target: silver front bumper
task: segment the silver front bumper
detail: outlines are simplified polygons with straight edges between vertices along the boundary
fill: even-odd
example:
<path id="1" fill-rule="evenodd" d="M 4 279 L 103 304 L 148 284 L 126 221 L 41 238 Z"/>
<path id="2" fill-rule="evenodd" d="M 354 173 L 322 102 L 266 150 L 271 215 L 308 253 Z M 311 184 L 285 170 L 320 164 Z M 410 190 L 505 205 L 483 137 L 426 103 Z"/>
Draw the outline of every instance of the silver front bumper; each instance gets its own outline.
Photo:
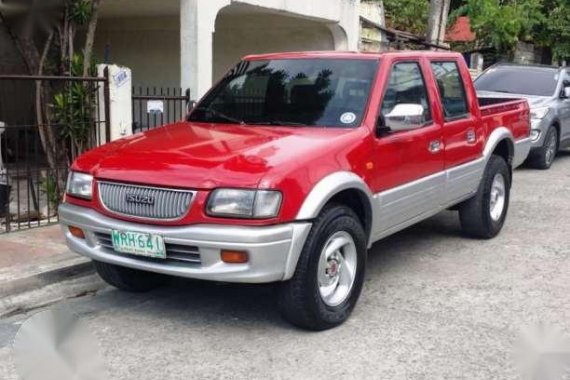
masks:
<path id="1" fill-rule="evenodd" d="M 181 277 L 228 282 L 263 283 L 288 280 L 292 277 L 301 251 L 311 227 L 311 223 L 293 223 L 262 227 L 210 225 L 178 226 L 155 226 L 126 222 L 107 217 L 91 209 L 63 203 L 59 209 L 59 215 L 69 249 L 94 260 L 131 268 Z M 117 253 L 101 244 L 97 234 L 111 234 L 112 230 L 136 231 L 161 235 L 167 245 L 172 244 L 197 247 L 200 257 L 200 264 L 167 259 L 163 261 L 151 260 L 134 256 Z M 248 251 L 250 262 L 243 264 L 228 264 L 221 261 L 220 254 L 221 249 Z M 71 225 L 84 229 L 86 239 L 77 238 L 71 235 L 67 227 Z"/>
<path id="2" fill-rule="evenodd" d="M 531 120 L 531 129 L 538 132 L 538 137 L 532 140 L 531 150 L 533 150 L 541 147 L 545 144 L 546 135 L 549 129 L 555 122 L 550 112 L 549 115 L 542 119 L 535 119 Z"/>

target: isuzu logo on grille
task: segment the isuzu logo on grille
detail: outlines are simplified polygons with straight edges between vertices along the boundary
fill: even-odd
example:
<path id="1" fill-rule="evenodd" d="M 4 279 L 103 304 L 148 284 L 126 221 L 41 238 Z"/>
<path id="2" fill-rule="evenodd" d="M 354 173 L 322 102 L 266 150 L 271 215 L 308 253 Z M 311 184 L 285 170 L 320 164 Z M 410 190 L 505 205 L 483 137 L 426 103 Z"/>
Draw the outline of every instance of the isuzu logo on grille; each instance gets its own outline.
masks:
<path id="1" fill-rule="evenodd" d="M 127 193 L 125 197 L 127 203 L 132 203 L 150 205 L 154 205 L 155 201 L 154 197 L 150 196 L 143 195 L 131 194 Z"/>

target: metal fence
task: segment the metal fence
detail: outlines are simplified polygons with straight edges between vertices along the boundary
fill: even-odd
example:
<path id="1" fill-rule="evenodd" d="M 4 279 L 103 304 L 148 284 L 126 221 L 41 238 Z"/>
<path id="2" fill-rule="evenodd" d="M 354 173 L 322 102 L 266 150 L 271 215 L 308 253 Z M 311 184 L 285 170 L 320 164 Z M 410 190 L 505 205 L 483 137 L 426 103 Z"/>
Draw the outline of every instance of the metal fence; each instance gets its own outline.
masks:
<path id="1" fill-rule="evenodd" d="M 135 133 L 148 130 L 168 124 L 183 120 L 186 116 L 190 102 L 190 90 L 183 91 L 181 88 L 151 88 L 135 87 L 132 92 L 132 106 L 133 132 Z"/>
<path id="2" fill-rule="evenodd" d="M 110 135 L 108 72 L 105 77 L 65 77 L 10 75 L 0 75 L 0 234 L 8 232 L 51 224 L 58 222 L 57 211 L 64 189 L 69 163 L 82 151 L 105 143 Z"/>

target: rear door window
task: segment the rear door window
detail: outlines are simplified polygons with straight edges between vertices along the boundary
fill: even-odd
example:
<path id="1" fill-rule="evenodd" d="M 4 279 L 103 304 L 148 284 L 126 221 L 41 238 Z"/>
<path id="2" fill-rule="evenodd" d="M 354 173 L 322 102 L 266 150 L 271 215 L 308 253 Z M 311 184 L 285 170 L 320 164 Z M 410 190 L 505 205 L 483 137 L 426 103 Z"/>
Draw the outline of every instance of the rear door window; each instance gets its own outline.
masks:
<path id="1" fill-rule="evenodd" d="M 431 67 L 436 80 L 445 117 L 447 121 L 464 118 L 468 116 L 469 112 L 466 94 L 462 79 L 456 62 L 451 61 L 449 62 L 432 62 Z"/>

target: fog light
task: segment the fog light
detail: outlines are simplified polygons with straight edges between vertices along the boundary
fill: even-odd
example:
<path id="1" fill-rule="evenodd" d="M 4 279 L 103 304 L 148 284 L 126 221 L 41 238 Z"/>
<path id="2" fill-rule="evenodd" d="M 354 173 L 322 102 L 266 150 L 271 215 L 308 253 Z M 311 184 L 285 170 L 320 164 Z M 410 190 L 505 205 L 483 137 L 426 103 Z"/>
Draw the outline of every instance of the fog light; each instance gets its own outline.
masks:
<path id="1" fill-rule="evenodd" d="M 540 130 L 534 129 L 532 129 L 531 132 L 530 136 L 532 141 L 535 141 L 539 139 L 541 133 Z"/>
<path id="2" fill-rule="evenodd" d="M 222 250 L 221 253 L 221 258 L 223 262 L 231 264 L 240 264 L 247 263 L 249 259 L 248 256 L 247 252 L 243 251 Z"/>
<path id="3" fill-rule="evenodd" d="M 85 234 L 83 230 L 77 227 L 73 226 L 69 226 L 68 228 L 71 235 L 77 238 L 81 239 L 85 239 Z"/>

